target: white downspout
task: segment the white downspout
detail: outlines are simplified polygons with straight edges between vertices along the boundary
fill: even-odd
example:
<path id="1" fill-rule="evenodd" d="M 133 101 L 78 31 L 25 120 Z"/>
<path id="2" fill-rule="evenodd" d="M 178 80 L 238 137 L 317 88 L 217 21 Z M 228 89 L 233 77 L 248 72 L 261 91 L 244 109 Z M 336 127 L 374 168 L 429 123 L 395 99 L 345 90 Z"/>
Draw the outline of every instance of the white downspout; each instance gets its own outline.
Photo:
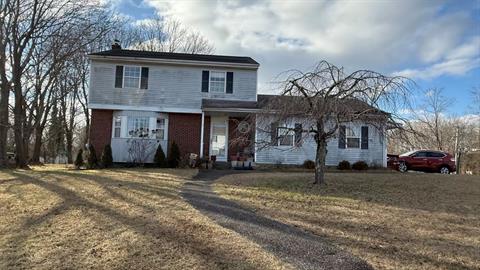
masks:
<path id="1" fill-rule="evenodd" d="M 200 146 L 199 157 L 202 158 L 203 158 L 204 141 L 204 115 L 205 117 L 203 110 L 202 112 L 201 119 L 201 123 L 200 140 Z"/>

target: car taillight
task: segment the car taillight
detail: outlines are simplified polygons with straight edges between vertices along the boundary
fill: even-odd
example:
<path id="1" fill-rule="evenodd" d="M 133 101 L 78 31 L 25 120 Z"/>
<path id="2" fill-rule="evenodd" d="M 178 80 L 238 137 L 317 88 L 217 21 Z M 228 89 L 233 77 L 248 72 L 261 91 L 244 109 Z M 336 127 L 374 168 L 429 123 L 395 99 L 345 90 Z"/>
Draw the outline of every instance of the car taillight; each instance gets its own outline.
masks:
<path id="1" fill-rule="evenodd" d="M 450 160 L 451 162 L 455 162 L 455 158 L 451 158 Z"/>

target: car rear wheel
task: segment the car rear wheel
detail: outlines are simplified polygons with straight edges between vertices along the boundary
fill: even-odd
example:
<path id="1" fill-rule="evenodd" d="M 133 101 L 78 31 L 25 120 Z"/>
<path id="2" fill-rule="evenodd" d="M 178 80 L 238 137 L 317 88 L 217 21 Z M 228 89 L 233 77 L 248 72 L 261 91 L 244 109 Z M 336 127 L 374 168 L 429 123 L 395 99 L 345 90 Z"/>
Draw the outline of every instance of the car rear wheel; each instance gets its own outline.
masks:
<path id="1" fill-rule="evenodd" d="M 450 169 L 448 167 L 444 166 L 440 168 L 440 173 L 443 174 L 448 174 L 450 173 Z"/>
<path id="2" fill-rule="evenodd" d="M 405 172 L 409 169 L 408 168 L 406 164 L 407 163 L 402 162 L 398 165 L 400 166 L 398 167 L 400 172 Z"/>

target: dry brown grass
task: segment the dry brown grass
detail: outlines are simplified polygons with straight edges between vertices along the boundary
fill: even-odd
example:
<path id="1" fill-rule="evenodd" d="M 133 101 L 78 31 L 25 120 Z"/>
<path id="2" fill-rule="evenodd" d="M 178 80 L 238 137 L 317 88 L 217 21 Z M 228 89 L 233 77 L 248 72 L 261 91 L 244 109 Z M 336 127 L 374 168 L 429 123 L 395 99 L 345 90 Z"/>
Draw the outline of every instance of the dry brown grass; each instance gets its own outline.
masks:
<path id="1" fill-rule="evenodd" d="M 179 188 L 197 172 L 193 170 L 125 169 L 78 171 L 52 166 L 32 168 L 34 170 L 5 170 L 0 172 L 0 269 L 191 269 L 223 269 L 227 268 L 244 269 L 268 269 L 289 268 L 275 257 L 258 246 L 235 233 L 218 226 L 182 200 L 179 194 Z"/>
<path id="2" fill-rule="evenodd" d="M 411 173 L 405 174 L 388 173 L 382 174 L 356 173 L 327 173 L 328 186 L 312 187 L 311 183 L 313 175 L 309 173 L 283 173 L 250 173 L 224 177 L 215 185 L 215 190 L 227 198 L 235 200 L 244 205 L 255 208 L 259 213 L 280 221 L 291 224 L 325 237 L 334 244 L 363 258 L 379 269 L 480 269 L 480 176 L 468 176 Z"/>

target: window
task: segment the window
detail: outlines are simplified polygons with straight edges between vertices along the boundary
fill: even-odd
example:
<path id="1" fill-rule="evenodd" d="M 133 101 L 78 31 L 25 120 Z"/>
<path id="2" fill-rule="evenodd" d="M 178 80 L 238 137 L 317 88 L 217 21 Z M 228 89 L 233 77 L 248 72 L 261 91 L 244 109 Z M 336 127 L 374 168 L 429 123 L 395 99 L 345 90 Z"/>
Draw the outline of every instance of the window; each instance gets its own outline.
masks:
<path id="1" fill-rule="evenodd" d="M 442 158 L 446 155 L 445 154 L 438 152 L 427 152 L 427 157 Z"/>
<path id="2" fill-rule="evenodd" d="M 140 88 L 141 67 L 129 66 L 125 66 L 124 69 L 124 81 L 123 85 L 124 87 L 135 88 Z"/>
<path id="3" fill-rule="evenodd" d="M 278 129 L 277 127 L 278 145 L 281 146 L 294 146 L 294 136 L 295 132 L 289 128 L 285 127 L 279 127 Z"/>
<path id="4" fill-rule="evenodd" d="M 118 117 L 118 116 L 114 118 L 114 137 L 117 138 L 121 137 L 121 117 Z"/>
<path id="5" fill-rule="evenodd" d="M 157 118 L 155 134 L 156 134 L 156 138 L 160 140 L 164 140 L 165 139 L 164 134 L 165 136 L 165 119 L 159 118 Z"/>
<path id="6" fill-rule="evenodd" d="M 210 91 L 213 92 L 217 92 L 224 93 L 225 91 L 225 72 L 219 72 L 211 71 L 210 74 Z"/>
<path id="7" fill-rule="evenodd" d="M 128 136 L 131 137 L 148 137 L 149 135 L 149 118 L 147 117 L 129 117 L 128 120 Z"/>
<path id="8" fill-rule="evenodd" d="M 350 127 L 346 127 L 346 144 L 347 148 L 359 148 L 360 146 L 360 142 L 359 131 L 358 133 L 356 129 Z"/>
<path id="9" fill-rule="evenodd" d="M 422 157 L 427 157 L 427 153 L 425 152 L 418 152 L 414 154 L 413 157 L 424 158 Z"/>

